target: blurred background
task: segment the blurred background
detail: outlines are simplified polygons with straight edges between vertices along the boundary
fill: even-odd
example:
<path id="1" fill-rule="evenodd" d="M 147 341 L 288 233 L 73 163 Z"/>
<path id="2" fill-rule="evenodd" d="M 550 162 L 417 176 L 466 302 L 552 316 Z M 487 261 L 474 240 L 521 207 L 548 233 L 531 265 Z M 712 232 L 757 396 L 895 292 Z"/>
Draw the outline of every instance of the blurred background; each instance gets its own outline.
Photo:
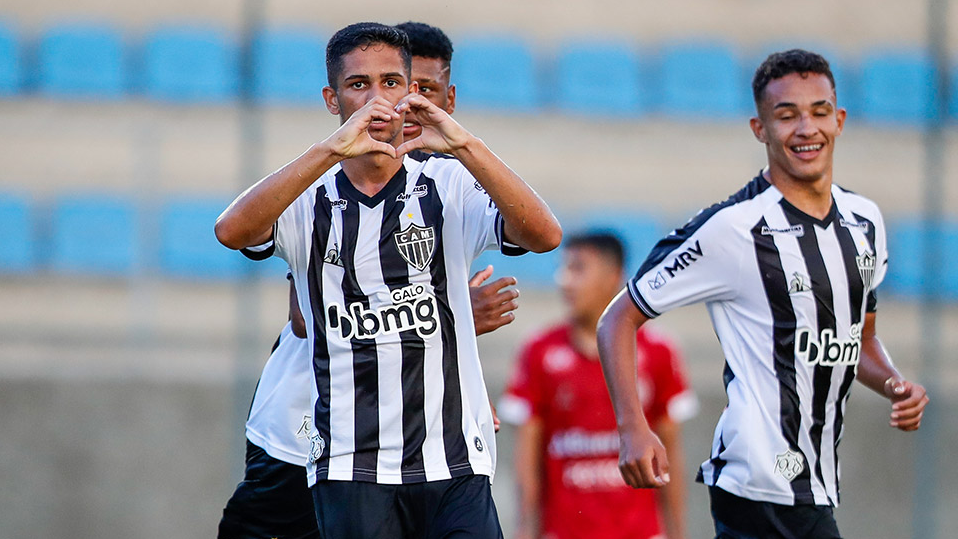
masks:
<path id="1" fill-rule="evenodd" d="M 287 292 L 282 261 L 253 264 L 215 243 L 212 221 L 236 194 L 332 132 L 339 122 L 321 106 L 325 42 L 335 29 L 360 20 L 426 22 L 444 28 L 456 46 L 451 75 L 459 90 L 457 120 L 483 139 L 551 204 L 568 232 L 588 227 L 614 228 L 628 241 L 633 271 L 657 238 L 750 180 L 765 163 L 764 149 L 749 132 L 751 73 L 768 52 L 800 46 L 821 52 L 834 63 L 840 103 L 850 112 L 836 155 L 835 182 L 873 198 L 884 210 L 890 238 L 891 271 L 881 289 L 879 332 L 902 371 L 926 384 L 933 399 L 921 433 L 907 435 L 887 427 L 888 404 L 859 385 L 851 398 L 842 450 L 844 497 L 836 515 L 847 538 L 953 537 L 958 524 L 957 420 L 948 411 L 958 406 L 958 77 L 958 8 L 945 2 L 720 0 L 555 2 L 547 0 L 305 2 L 301 0 L 175 0 L 119 3 L 105 0 L 5 0 L 0 7 L 0 322 L 0 538 L 213 538 L 222 508 L 242 475 L 243 423 L 259 372 L 286 317 Z M 507 259 L 487 254 L 477 263 L 517 277 L 522 295 L 517 322 L 480 341 L 487 385 L 498 399 L 521 341 L 563 316 L 553 279 L 558 254 Z M 668 313 L 655 323 L 681 343 L 702 410 L 684 428 L 690 474 L 707 457 L 714 424 L 724 404 L 721 354 L 703 306 Z M 507 538 L 515 525 L 515 494 L 511 468 L 512 430 L 499 433 L 500 464 L 494 491 Z M 692 485 L 689 503 L 690 537 L 711 537 L 706 488 Z"/>

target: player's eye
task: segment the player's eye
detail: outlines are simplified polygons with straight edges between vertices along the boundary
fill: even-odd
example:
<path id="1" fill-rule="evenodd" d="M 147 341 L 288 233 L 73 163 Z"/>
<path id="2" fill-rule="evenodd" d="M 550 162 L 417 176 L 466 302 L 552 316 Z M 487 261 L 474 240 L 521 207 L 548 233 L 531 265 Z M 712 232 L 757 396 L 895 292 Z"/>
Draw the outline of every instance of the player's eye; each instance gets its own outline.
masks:
<path id="1" fill-rule="evenodd" d="M 351 88 L 359 90 L 365 87 L 365 83 L 361 81 L 357 81 L 350 84 Z"/>
<path id="2" fill-rule="evenodd" d="M 393 88 L 399 85 L 399 81 L 398 81 L 394 79 L 388 79 L 385 83 L 387 87 L 392 88 Z"/>

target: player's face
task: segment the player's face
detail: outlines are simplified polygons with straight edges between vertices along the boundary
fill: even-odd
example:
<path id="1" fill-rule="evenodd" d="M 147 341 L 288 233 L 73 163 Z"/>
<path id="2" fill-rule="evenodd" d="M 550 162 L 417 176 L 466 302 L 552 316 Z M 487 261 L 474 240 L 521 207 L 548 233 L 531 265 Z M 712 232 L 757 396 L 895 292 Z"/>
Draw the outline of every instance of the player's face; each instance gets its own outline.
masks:
<path id="1" fill-rule="evenodd" d="M 770 82 L 759 105 L 759 115 L 750 122 L 757 140 L 766 144 L 770 170 L 773 176 L 782 175 L 794 181 L 814 182 L 831 175 L 834 147 L 837 137 L 841 134 L 846 112 L 837 106 L 835 91 L 826 75 L 812 73 L 800 74 L 794 73 Z"/>
<path id="2" fill-rule="evenodd" d="M 384 98 L 394 105 L 416 87 L 409 80 L 399 49 L 383 44 L 374 44 L 365 48 L 357 48 L 343 56 L 343 68 L 336 83 L 335 90 L 328 88 L 324 89 L 328 109 L 334 114 L 339 114 L 343 123 L 353 114 L 371 100 L 378 96 Z M 370 125 L 367 131 L 374 140 L 390 143 L 397 141 L 402 131 L 402 118 L 391 121 L 374 120 Z"/>
<path id="3" fill-rule="evenodd" d="M 418 56 L 412 56 L 412 79 L 418 83 L 419 93 L 445 112 L 452 114 L 455 108 L 455 86 L 449 84 L 450 70 L 441 59 Z M 414 119 L 407 119 L 403 127 L 404 140 L 410 140 L 419 136 L 422 131 L 421 126 Z"/>
<path id="4" fill-rule="evenodd" d="M 596 249 L 588 246 L 566 248 L 562 255 L 562 263 L 556 275 L 563 299 L 572 318 L 595 319 L 599 316 L 621 287 L 621 269 L 609 258 Z"/>

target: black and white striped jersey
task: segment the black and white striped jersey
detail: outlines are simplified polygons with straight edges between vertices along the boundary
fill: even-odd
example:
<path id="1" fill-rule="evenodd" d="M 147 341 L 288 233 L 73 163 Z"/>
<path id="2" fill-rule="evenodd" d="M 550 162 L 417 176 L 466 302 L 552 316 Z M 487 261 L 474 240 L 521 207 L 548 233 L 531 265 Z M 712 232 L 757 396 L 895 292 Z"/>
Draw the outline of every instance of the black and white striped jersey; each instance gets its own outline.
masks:
<path id="1" fill-rule="evenodd" d="M 842 435 L 845 407 L 860 357 L 864 316 L 876 308 L 874 290 L 886 275 L 887 257 L 885 229 L 878 207 L 870 200 L 833 185 L 831 211 L 824 220 L 815 219 L 794 207 L 761 174 L 730 198 L 703 211 L 657 244 L 628 286 L 633 301 L 646 316 L 654 317 L 672 308 L 705 301 L 725 357 L 724 383 L 729 402 L 716 427 L 710 458 L 700 466 L 699 480 L 745 498 L 782 504 L 837 505 L 839 468 L 837 450 Z"/>
<path id="2" fill-rule="evenodd" d="M 484 250 L 498 245 L 507 254 L 519 254 L 502 240 L 503 220 L 487 193 L 456 159 L 419 153 L 404 157 L 402 169 L 372 198 L 356 190 L 339 165 L 325 173 L 282 214 L 274 228 L 275 252 L 289 263 L 307 326 L 314 373 L 309 483 L 319 480 L 350 480 L 397 484 L 439 480 L 471 474 L 493 475 L 496 455 L 493 422 L 478 355 L 468 287 L 470 263 Z"/>

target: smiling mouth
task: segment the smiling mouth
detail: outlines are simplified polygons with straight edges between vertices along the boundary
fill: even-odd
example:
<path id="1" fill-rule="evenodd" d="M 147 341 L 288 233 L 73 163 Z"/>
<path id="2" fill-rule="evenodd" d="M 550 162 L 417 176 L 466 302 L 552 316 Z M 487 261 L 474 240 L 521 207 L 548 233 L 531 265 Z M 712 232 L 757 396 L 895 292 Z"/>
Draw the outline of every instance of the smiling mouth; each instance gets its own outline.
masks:
<path id="1" fill-rule="evenodd" d="M 822 142 L 817 144 L 811 144 L 796 146 L 791 146 L 790 149 L 794 152 L 799 154 L 804 153 L 819 151 L 825 146 Z"/>

